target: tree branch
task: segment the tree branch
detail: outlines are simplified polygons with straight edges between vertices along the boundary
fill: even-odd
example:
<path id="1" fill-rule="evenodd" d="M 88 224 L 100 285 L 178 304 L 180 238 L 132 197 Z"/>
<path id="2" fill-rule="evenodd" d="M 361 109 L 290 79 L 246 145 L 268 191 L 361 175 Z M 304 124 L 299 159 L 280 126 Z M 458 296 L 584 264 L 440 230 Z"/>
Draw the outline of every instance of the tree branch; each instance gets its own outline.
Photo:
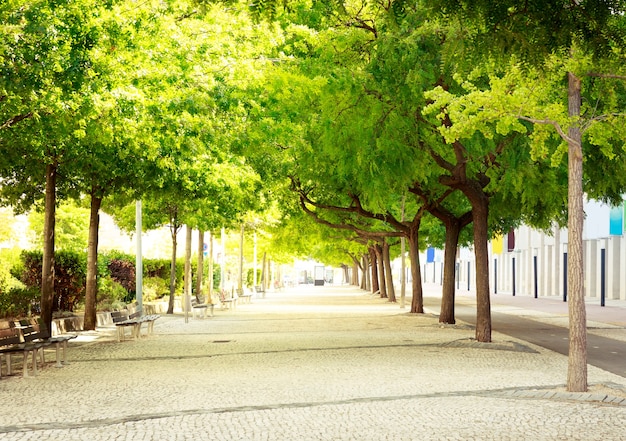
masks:
<path id="1" fill-rule="evenodd" d="M 588 72 L 586 75 L 590 77 L 604 78 L 611 79 L 615 79 L 626 80 L 626 76 L 622 75 L 612 74 L 606 74 L 595 72 Z"/>
<path id="2" fill-rule="evenodd" d="M 555 121 L 549 119 L 545 119 L 541 120 L 518 115 L 517 117 L 522 120 L 530 122 L 534 124 L 552 125 L 556 130 L 563 140 L 567 141 L 568 143 L 579 144 L 575 140 L 568 136 L 563 130 L 559 123 Z"/>
<path id="3" fill-rule="evenodd" d="M 0 130 L 8 128 L 16 124 L 21 121 L 29 118 L 33 116 L 33 112 L 31 112 L 24 114 L 15 116 L 6 121 L 1 125 L 0 126 Z"/>

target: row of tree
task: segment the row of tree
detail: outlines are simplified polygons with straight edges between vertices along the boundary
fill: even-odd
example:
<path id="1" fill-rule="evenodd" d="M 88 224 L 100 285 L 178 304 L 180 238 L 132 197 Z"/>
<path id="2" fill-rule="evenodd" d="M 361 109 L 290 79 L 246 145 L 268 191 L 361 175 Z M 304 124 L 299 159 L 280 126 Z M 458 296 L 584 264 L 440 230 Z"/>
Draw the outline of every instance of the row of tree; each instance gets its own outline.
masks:
<path id="1" fill-rule="evenodd" d="M 167 224 L 172 231 L 174 263 L 177 234 L 183 225 L 203 231 L 242 224 L 246 212 L 270 207 L 281 231 L 273 237 L 280 246 L 333 263 L 360 263 L 364 272 L 377 268 L 371 279 L 375 287 L 394 301 L 393 282 L 385 265 L 401 240 L 408 244 L 412 275 L 412 312 L 423 312 L 419 251 L 427 245 L 445 245 L 443 297 L 440 321 L 454 323 L 454 267 L 457 245 L 470 242 L 476 257 L 477 291 L 477 340 L 491 341 L 487 242 L 492 234 L 503 233 L 522 222 L 544 229 L 569 217 L 571 349 L 568 389 L 586 390 L 586 343 L 582 277 L 582 194 L 610 201 L 621 200 L 624 187 L 623 91 L 624 8 L 623 1 L 486 1 L 438 0 L 428 1 L 304 0 L 245 3 L 180 0 L 134 2 L 79 0 L 9 0 L 0 5 L 0 169 L 2 202 L 21 210 L 45 208 L 42 316 L 51 321 L 55 205 L 60 198 L 88 199 L 91 209 L 85 327 L 95 326 L 97 231 L 99 209 L 114 211 L 121 226 L 134 223 L 134 200 L 144 200 L 145 228 Z"/>
<path id="2" fill-rule="evenodd" d="M 257 206 L 261 189 L 258 174 L 247 164 L 237 138 L 245 112 L 232 89 L 254 71 L 256 60 L 267 53 L 271 36 L 252 24 L 242 4 L 228 8 L 207 6 L 187 1 L 148 1 L 138 4 L 126 1 L 60 0 L 11 0 L 0 4 L 0 201 L 19 212 L 39 209 L 45 212 L 41 304 L 42 318 L 50 324 L 54 289 L 55 209 L 60 200 L 74 199 L 90 206 L 90 217 L 85 312 L 85 329 L 94 329 L 96 322 L 97 261 L 99 212 L 103 207 L 115 214 L 119 224 L 132 231 L 134 224 L 134 200 L 143 200 L 144 229 L 164 225 L 170 226 L 175 253 L 177 232 L 185 225 L 204 231 L 240 223 L 243 213 Z M 172 276 L 176 258 L 172 255 Z"/>
<path id="3" fill-rule="evenodd" d="M 384 247 L 389 238 L 403 237 L 408 241 L 413 279 L 413 312 L 422 312 L 418 249 L 441 240 L 443 228 L 446 254 L 441 321 L 454 322 L 454 266 L 456 250 L 464 227 L 472 224 L 471 244 L 476 260 L 477 318 L 476 339 L 486 342 L 491 340 L 487 241 L 492 234 L 503 233 L 522 222 L 547 230 L 554 222 L 568 225 L 568 287 L 570 295 L 570 363 L 568 389 L 586 390 L 586 340 L 582 259 L 583 194 L 610 202 L 621 201 L 624 190 L 624 90 L 625 4 L 619 1 L 471 2 L 452 0 L 410 2 L 401 0 L 384 2 L 348 1 L 311 2 L 306 13 L 293 1 L 285 12 L 260 2 L 256 11 L 288 22 L 288 45 L 295 50 L 293 62 L 276 63 L 255 101 L 263 111 L 256 112 L 256 124 L 251 126 L 252 142 L 282 165 L 277 174 L 289 177 L 289 187 L 298 194 L 301 209 L 322 224 L 348 232 L 346 238 Z"/>

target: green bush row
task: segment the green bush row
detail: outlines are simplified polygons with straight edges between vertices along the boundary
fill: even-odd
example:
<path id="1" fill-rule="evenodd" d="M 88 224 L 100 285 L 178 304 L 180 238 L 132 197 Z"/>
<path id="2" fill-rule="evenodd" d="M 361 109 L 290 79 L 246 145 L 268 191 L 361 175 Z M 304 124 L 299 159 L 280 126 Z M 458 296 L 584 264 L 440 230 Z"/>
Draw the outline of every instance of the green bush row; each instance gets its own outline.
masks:
<path id="1" fill-rule="evenodd" d="M 38 251 L 23 251 L 18 254 L 14 252 L 0 254 L 0 318 L 25 316 L 32 312 L 37 313 L 39 309 L 42 267 L 42 253 Z M 98 262 L 98 283 L 97 310 L 109 310 L 119 308 L 124 304 L 134 301 L 136 294 L 136 274 L 135 256 L 114 251 L 99 254 Z M 84 303 L 86 275 L 86 253 L 77 251 L 56 251 L 55 256 L 55 290 L 53 312 L 67 311 L 72 312 Z M 144 259 L 144 273 L 142 294 L 145 301 L 155 300 L 169 293 L 170 263 L 169 259 Z M 177 292 L 182 290 L 184 262 L 181 258 L 176 264 Z M 215 265 L 213 286 L 218 288 L 220 273 L 219 266 Z M 192 262 L 192 269 L 194 277 L 193 284 L 195 286 L 197 270 L 197 262 Z M 206 268 L 204 274 L 209 273 Z"/>

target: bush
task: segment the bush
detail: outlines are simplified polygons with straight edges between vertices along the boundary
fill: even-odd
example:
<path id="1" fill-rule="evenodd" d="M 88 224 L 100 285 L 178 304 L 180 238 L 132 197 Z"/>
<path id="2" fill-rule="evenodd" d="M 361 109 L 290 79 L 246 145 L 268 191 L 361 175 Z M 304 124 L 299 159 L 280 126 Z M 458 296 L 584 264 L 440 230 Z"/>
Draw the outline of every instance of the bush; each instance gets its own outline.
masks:
<path id="1" fill-rule="evenodd" d="M 148 301 L 152 301 L 160 298 L 164 296 L 169 294 L 169 285 L 168 281 L 166 281 L 159 277 L 150 277 L 143 279 L 143 288 L 142 292 L 143 300 Z"/>
<path id="2" fill-rule="evenodd" d="M 86 276 L 86 254 L 82 252 L 68 251 L 59 251 L 55 253 L 55 264 L 54 295 L 52 311 L 74 311 L 77 305 L 84 301 Z M 42 274 L 42 253 L 38 251 L 22 251 L 21 256 L 22 264 L 15 267 L 11 272 L 26 286 L 25 291 L 18 290 L 15 292 L 29 292 L 33 290 L 40 291 Z"/>
<path id="3" fill-rule="evenodd" d="M 101 277 L 105 277 L 109 276 L 114 281 L 123 287 L 126 291 L 125 299 L 129 302 L 135 298 L 136 284 L 135 256 L 113 250 L 99 255 L 99 273 Z"/>
<path id="4" fill-rule="evenodd" d="M 66 250 L 62 250 L 55 253 L 55 283 L 54 287 L 55 295 L 54 300 L 57 311 L 74 311 L 76 306 L 84 302 L 86 281 L 86 253 Z"/>
<path id="5" fill-rule="evenodd" d="M 255 269 L 251 268 L 247 270 L 246 279 L 246 285 L 251 288 L 254 282 L 254 270 Z M 257 285 L 260 284 L 262 272 L 261 269 L 257 269 L 257 278 L 256 276 Z"/>
<path id="6" fill-rule="evenodd" d="M 124 307 L 124 301 L 127 297 L 128 293 L 126 289 L 118 283 L 113 280 L 110 276 L 104 276 L 99 281 L 100 284 L 97 299 L 97 310 L 104 311 L 118 310 Z"/>
<path id="7" fill-rule="evenodd" d="M 115 259 L 110 261 L 108 266 L 110 277 L 124 288 L 131 297 L 134 297 L 136 290 L 136 277 L 135 264 L 124 260 Z"/>
<path id="8" fill-rule="evenodd" d="M 170 271 L 170 260 L 166 259 L 143 259 L 144 273 L 144 278 L 161 278 L 169 283 Z"/>
<path id="9" fill-rule="evenodd" d="M 19 288 L 15 287 L 7 291 L 0 291 L 0 318 L 18 318 L 27 316 L 31 311 L 37 313 L 39 312 L 38 307 L 41 293 L 39 289 L 35 288 Z"/>

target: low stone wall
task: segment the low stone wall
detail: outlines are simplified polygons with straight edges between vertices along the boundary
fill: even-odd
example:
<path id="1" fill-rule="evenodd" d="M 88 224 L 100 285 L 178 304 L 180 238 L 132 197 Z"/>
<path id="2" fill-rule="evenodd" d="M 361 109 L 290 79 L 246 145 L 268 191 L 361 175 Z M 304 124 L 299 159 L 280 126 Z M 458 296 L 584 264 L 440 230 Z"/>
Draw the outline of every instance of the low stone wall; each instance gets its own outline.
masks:
<path id="1" fill-rule="evenodd" d="M 52 335 L 56 335 L 71 332 L 83 331 L 84 325 L 84 316 L 78 316 L 54 319 L 52 325 Z M 167 312 L 168 304 L 167 302 L 153 302 L 149 303 L 144 303 L 143 306 L 144 314 L 164 314 Z M 113 323 L 110 312 L 98 312 L 96 316 L 96 327 L 112 326 Z M 136 311 L 136 304 L 128 305 L 128 310 L 131 314 Z M 180 309 L 180 305 L 176 306 Z"/>

